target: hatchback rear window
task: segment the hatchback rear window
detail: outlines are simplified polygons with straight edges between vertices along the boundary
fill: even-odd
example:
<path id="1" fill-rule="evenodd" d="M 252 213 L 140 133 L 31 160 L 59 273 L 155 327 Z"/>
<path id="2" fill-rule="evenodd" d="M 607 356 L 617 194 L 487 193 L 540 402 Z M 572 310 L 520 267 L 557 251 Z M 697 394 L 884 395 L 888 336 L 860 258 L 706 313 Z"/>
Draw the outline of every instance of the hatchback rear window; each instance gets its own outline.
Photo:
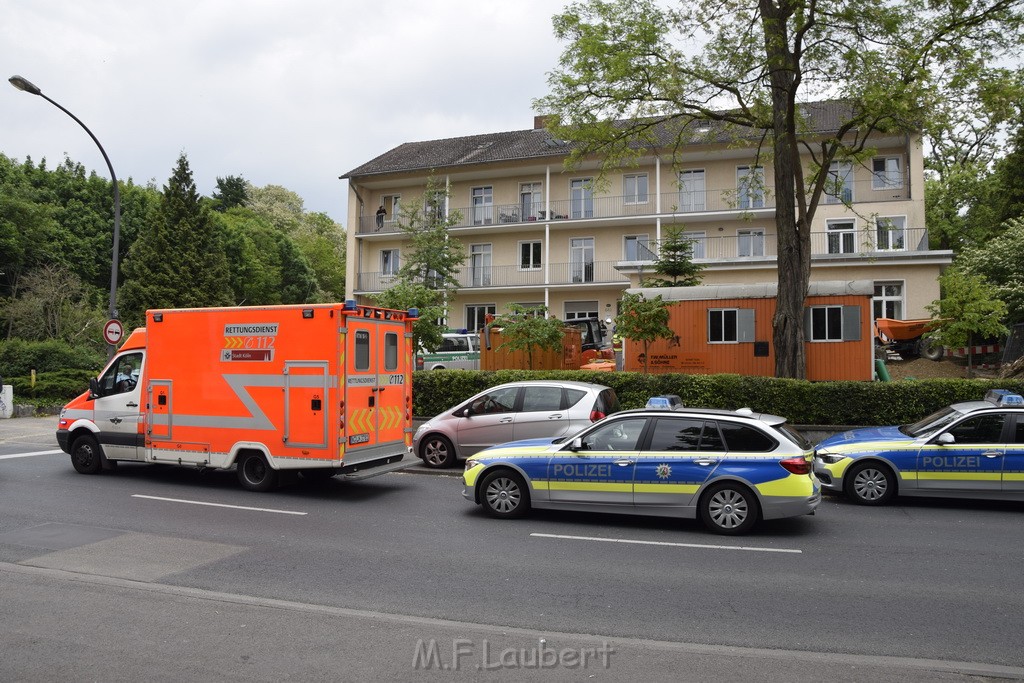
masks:
<path id="1" fill-rule="evenodd" d="M 595 409 L 607 415 L 620 411 L 619 402 L 615 390 L 608 388 L 601 391 L 595 404 Z"/>
<path id="2" fill-rule="evenodd" d="M 568 407 L 576 406 L 587 394 L 587 392 L 578 389 L 568 388 L 565 390 L 568 401 Z"/>

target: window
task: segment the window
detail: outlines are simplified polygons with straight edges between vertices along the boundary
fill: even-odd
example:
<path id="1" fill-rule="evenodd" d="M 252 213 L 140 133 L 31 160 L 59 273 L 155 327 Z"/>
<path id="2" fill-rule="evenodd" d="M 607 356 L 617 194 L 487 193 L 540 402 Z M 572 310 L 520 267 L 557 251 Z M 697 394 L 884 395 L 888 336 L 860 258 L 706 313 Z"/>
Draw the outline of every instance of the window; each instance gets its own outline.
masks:
<path id="1" fill-rule="evenodd" d="M 368 371 L 370 368 L 370 333 L 364 330 L 357 330 L 354 341 L 355 347 L 355 370 L 360 371 Z"/>
<path id="2" fill-rule="evenodd" d="M 905 216 L 891 216 L 889 217 L 880 217 L 876 220 L 877 246 L 877 250 L 906 250 L 906 229 L 905 231 L 906 220 Z"/>
<path id="3" fill-rule="evenodd" d="M 690 240 L 691 252 L 691 258 L 696 259 L 706 258 L 706 232 L 702 231 L 683 231 L 680 236 Z"/>
<path id="4" fill-rule="evenodd" d="M 896 319 L 903 319 L 903 282 L 892 282 L 880 281 L 874 283 L 873 310 L 874 318 L 882 317 Z"/>
<path id="5" fill-rule="evenodd" d="M 527 242 L 519 242 L 519 251 L 520 257 L 519 266 L 520 270 L 534 270 L 542 268 L 542 241 L 529 241 Z"/>
<path id="6" fill-rule="evenodd" d="M 705 170 L 687 170 L 679 173 L 679 211 L 684 213 L 690 212 L 705 211 L 706 205 Z"/>
<path id="7" fill-rule="evenodd" d="M 524 388 L 523 401 L 521 412 L 552 411 L 558 411 L 562 409 L 562 388 L 557 386 L 528 386 Z"/>
<path id="8" fill-rule="evenodd" d="M 813 306 L 805 308 L 805 328 L 808 341 L 817 342 L 854 341 L 861 339 L 861 307 L 856 305 L 847 306 L 835 305 Z"/>
<path id="9" fill-rule="evenodd" d="M 575 179 L 570 181 L 570 218 L 593 218 L 593 213 L 594 199 L 593 195 L 592 178 L 585 178 L 581 179 Z"/>
<path id="10" fill-rule="evenodd" d="M 572 283 L 588 283 L 594 281 L 594 238 L 571 238 L 570 243 L 570 270 Z"/>
<path id="11" fill-rule="evenodd" d="M 747 229 L 737 231 L 738 238 L 737 253 L 739 257 L 765 256 L 765 233 L 764 229 Z"/>
<path id="12" fill-rule="evenodd" d="M 442 222 L 446 220 L 447 216 L 447 190 L 440 190 L 428 195 L 424 199 L 424 217 L 427 221 Z"/>
<path id="13" fill-rule="evenodd" d="M 646 174 L 628 174 L 623 176 L 624 184 L 624 203 L 629 204 L 648 203 L 648 175 Z"/>
<path id="14" fill-rule="evenodd" d="M 393 276 L 398 274 L 400 267 L 400 249 L 383 249 L 381 252 L 381 274 L 384 276 Z"/>
<path id="15" fill-rule="evenodd" d="M 536 220 L 543 205 L 543 195 L 541 191 L 541 183 L 523 183 L 520 187 L 520 207 L 522 220 L 526 221 L 531 220 Z"/>
<path id="16" fill-rule="evenodd" d="M 764 207 L 765 192 L 764 187 L 764 169 L 760 166 L 738 166 L 737 171 L 737 191 L 738 209 L 755 209 Z"/>
<path id="17" fill-rule="evenodd" d="M 844 219 L 840 220 L 831 220 L 827 221 L 827 228 L 828 254 L 843 254 L 855 252 L 855 223 L 853 220 Z"/>
<path id="18" fill-rule="evenodd" d="M 400 216 L 400 195 L 384 195 L 381 202 L 385 207 L 386 212 L 385 221 L 392 221 L 396 219 Z"/>
<path id="19" fill-rule="evenodd" d="M 503 387 L 492 391 L 474 400 L 470 406 L 471 410 L 475 413 L 482 414 L 496 414 L 513 412 L 514 410 L 519 391 L 519 387 Z"/>
<path id="20" fill-rule="evenodd" d="M 99 380 L 100 394 L 104 396 L 128 392 L 132 390 L 137 386 L 140 374 L 143 357 L 143 353 L 131 353 L 119 357 L 116 361 Z"/>
<path id="21" fill-rule="evenodd" d="M 651 436 L 649 451 L 725 451 L 724 445 L 715 422 L 689 418 L 677 418 L 661 417 L 656 420 Z"/>
<path id="22" fill-rule="evenodd" d="M 975 445 L 1000 443 L 1004 423 L 1006 418 L 1006 414 L 991 414 L 971 418 L 964 420 L 947 431 L 954 436 L 956 444 L 971 444 Z"/>
<path id="23" fill-rule="evenodd" d="M 577 319 L 586 318 L 597 318 L 599 305 L 597 301 L 578 301 L 576 302 L 566 302 L 564 305 L 565 314 L 562 319 L 566 321 Z"/>
<path id="24" fill-rule="evenodd" d="M 493 188 L 490 186 L 472 188 L 471 192 L 472 206 L 473 224 L 478 225 L 491 224 L 493 221 Z"/>
<path id="25" fill-rule="evenodd" d="M 768 452 L 775 449 L 777 442 L 772 438 L 754 427 L 727 422 L 719 422 L 718 426 L 724 438 L 728 451 L 733 452 Z"/>
<path id="26" fill-rule="evenodd" d="M 609 451 L 636 451 L 639 446 L 639 439 L 643 432 L 647 421 L 647 417 L 636 417 L 608 422 L 588 433 L 582 444 L 583 450 L 604 452 Z"/>
<path id="27" fill-rule="evenodd" d="M 394 372 L 398 367 L 398 334 L 389 332 L 385 334 L 384 346 L 385 350 L 384 357 L 384 366 L 385 371 Z"/>
<path id="28" fill-rule="evenodd" d="M 901 167 L 901 157 L 895 156 L 887 157 L 876 157 L 872 159 L 872 189 L 877 190 L 884 190 L 898 188 L 902 188 L 903 182 Z"/>
<path id="29" fill-rule="evenodd" d="M 830 166 L 824 190 L 824 200 L 826 204 L 853 203 L 853 166 L 851 162 L 845 161 L 833 161 Z"/>
<path id="30" fill-rule="evenodd" d="M 483 329 L 486 324 L 486 315 L 495 315 L 496 307 L 493 303 L 485 305 L 466 305 L 466 329 L 477 332 Z"/>
<path id="31" fill-rule="evenodd" d="M 491 286 L 491 244 L 474 244 L 470 246 L 470 272 L 471 286 L 477 287 Z"/>
<path id="32" fill-rule="evenodd" d="M 754 341 L 755 332 L 754 321 L 754 309 L 708 309 L 708 343 L 727 343 L 750 342 Z"/>
<path id="33" fill-rule="evenodd" d="M 649 261 L 654 259 L 653 255 L 649 247 L 649 235 L 628 235 L 624 237 L 624 249 L 623 260 L 628 261 Z"/>

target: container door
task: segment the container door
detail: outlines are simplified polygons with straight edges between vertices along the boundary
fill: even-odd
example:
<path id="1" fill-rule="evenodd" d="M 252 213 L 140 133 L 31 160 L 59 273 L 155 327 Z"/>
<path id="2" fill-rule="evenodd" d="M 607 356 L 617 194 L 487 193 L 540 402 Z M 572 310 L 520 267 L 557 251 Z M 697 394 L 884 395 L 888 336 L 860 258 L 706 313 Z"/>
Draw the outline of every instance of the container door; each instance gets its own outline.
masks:
<path id="1" fill-rule="evenodd" d="M 327 449 L 328 419 L 326 405 L 328 394 L 328 363 L 316 361 L 287 361 L 285 365 L 285 424 L 284 441 L 287 446 L 296 448 Z"/>

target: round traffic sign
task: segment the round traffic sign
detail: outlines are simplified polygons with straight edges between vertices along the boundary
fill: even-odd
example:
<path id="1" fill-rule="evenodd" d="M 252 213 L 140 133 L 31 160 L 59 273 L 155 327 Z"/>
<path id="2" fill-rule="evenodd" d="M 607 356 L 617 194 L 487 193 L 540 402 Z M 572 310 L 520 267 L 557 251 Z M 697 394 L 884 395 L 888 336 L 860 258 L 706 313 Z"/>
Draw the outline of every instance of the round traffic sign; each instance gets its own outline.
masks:
<path id="1" fill-rule="evenodd" d="M 116 319 L 111 319 L 105 323 L 103 330 L 103 338 L 108 344 L 115 345 L 121 341 L 123 336 L 123 327 L 121 322 Z"/>

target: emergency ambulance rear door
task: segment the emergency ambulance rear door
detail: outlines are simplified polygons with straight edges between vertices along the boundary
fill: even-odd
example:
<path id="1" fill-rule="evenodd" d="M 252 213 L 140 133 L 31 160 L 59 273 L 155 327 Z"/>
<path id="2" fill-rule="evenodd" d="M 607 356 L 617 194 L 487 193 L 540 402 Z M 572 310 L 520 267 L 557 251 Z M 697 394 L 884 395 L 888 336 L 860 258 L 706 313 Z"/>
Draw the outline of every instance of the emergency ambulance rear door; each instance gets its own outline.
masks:
<path id="1" fill-rule="evenodd" d="M 345 393 L 346 438 L 344 462 L 350 464 L 395 454 L 395 443 L 404 444 L 404 390 L 406 379 L 405 364 L 409 359 L 399 353 L 404 335 L 404 325 L 373 317 L 351 315 L 347 317 L 346 328 Z"/>

